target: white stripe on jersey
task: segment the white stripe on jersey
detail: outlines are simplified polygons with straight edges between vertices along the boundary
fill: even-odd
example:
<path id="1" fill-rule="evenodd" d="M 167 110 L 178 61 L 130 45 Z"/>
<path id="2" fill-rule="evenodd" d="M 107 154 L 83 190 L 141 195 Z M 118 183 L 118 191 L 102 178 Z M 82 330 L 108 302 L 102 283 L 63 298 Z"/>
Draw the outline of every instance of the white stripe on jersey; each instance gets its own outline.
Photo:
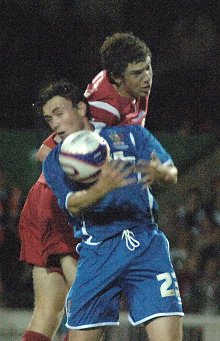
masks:
<path id="1" fill-rule="evenodd" d="M 135 138 L 134 137 L 133 133 L 130 132 L 130 138 L 133 145 L 136 146 Z"/>
<path id="2" fill-rule="evenodd" d="M 120 112 L 113 106 L 105 102 L 97 101 L 90 101 L 88 102 L 90 106 L 93 106 L 98 108 L 103 109 L 111 113 L 115 116 L 120 120 Z"/>
<path id="3" fill-rule="evenodd" d="M 101 243 L 99 242 L 93 242 L 91 241 L 93 237 L 91 236 L 93 235 L 89 235 L 89 233 L 87 231 L 85 221 L 83 213 L 81 216 L 82 216 L 82 231 L 83 235 L 88 236 L 88 238 L 89 239 L 85 240 L 82 241 L 89 245 L 97 245 Z"/>
<path id="4" fill-rule="evenodd" d="M 154 199 L 153 196 L 150 191 L 148 187 L 147 186 L 148 196 L 149 204 L 149 208 L 150 210 L 152 223 L 156 222 L 155 221 L 152 210 L 153 208 L 153 203 Z"/>

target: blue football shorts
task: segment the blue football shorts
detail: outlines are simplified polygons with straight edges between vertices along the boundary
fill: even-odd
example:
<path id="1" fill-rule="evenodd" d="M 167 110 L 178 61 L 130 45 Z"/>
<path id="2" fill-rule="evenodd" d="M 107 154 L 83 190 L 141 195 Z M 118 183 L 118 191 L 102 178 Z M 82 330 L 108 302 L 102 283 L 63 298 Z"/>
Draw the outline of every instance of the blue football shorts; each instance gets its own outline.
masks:
<path id="1" fill-rule="evenodd" d="M 154 318 L 164 316 L 183 315 L 182 305 L 177 281 L 173 267 L 170 258 L 168 241 L 164 233 L 156 229 L 147 229 L 145 227 L 144 231 L 134 231 L 125 230 L 126 233 L 105 241 L 97 245 L 88 245 L 83 242 L 80 243 L 79 250 L 80 257 L 78 264 L 76 279 L 68 294 L 66 301 L 67 328 L 72 329 L 82 329 L 106 326 L 119 324 L 119 314 L 120 298 L 123 291 L 128 305 L 129 320 L 132 325 L 137 325 L 148 321 Z"/>

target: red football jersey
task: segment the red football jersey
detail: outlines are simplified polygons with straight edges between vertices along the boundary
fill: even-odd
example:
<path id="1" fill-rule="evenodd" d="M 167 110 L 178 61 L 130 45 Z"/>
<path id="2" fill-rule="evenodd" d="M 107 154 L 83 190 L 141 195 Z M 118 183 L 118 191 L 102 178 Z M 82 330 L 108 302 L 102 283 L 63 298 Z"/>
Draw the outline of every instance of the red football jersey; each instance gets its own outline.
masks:
<path id="1" fill-rule="evenodd" d="M 57 145 L 57 143 L 61 141 L 59 137 L 56 133 L 54 133 L 52 134 L 45 139 L 42 143 L 43 144 L 52 149 Z M 42 172 L 39 178 L 38 177 L 38 182 L 45 184 L 46 184 L 46 181 Z"/>
<path id="2" fill-rule="evenodd" d="M 103 123 L 108 126 L 119 125 L 131 125 L 138 124 L 144 126 L 146 114 L 147 114 L 149 96 L 139 98 L 132 101 L 129 99 L 121 96 L 110 82 L 108 78 L 106 70 L 102 70 L 93 80 L 92 83 L 88 84 L 87 88 L 84 94 L 88 101 L 90 107 L 90 111 L 93 118 L 95 122 L 99 122 Z"/>

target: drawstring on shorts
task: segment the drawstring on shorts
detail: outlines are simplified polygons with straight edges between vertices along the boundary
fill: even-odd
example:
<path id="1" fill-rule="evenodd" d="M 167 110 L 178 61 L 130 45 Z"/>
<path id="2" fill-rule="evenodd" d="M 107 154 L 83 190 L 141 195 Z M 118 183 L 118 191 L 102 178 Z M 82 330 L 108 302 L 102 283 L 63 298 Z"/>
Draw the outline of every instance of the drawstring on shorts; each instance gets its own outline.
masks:
<path id="1" fill-rule="evenodd" d="M 139 241 L 134 238 L 134 233 L 131 231 L 127 229 L 125 230 L 123 230 L 122 237 L 122 239 L 125 238 L 126 245 L 129 250 L 132 251 L 133 251 L 140 246 L 140 245 Z"/>

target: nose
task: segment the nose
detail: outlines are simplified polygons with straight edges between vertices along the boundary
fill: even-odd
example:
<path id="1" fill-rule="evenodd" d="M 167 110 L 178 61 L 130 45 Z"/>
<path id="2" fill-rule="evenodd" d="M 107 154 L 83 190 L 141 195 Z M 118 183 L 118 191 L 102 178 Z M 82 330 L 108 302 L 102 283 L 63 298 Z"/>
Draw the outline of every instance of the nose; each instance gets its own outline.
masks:
<path id="1" fill-rule="evenodd" d="M 145 69 L 143 72 L 143 81 L 147 83 L 150 83 L 151 79 L 151 70 L 149 69 Z"/>
<path id="2" fill-rule="evenodd" d="M 51 124 L 51 126 L 52 130 L 56 132 L 58 129 L 60 125 L 60 122 L 58 118 L 57 117 L 53 117 Z"/>

